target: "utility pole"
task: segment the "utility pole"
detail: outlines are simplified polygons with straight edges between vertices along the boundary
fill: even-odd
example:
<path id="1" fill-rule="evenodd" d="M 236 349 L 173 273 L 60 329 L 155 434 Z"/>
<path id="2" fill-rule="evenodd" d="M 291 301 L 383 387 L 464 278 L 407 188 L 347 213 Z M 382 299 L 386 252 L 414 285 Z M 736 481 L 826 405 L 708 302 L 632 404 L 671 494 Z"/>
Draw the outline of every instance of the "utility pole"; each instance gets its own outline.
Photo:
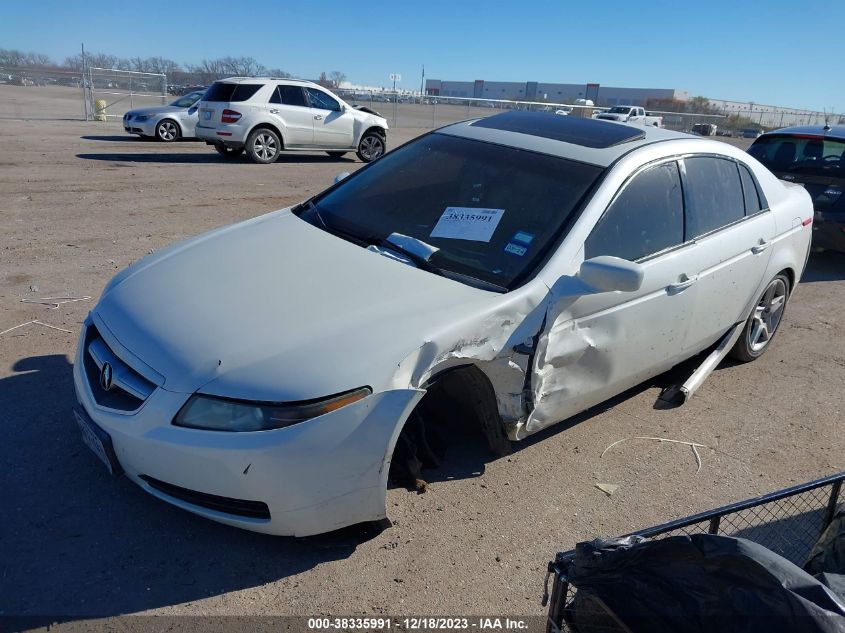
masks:
<path id="1" fill-rule="evenodd" d="M 424 65 L 423 63 L 422 68 L 421 84 L 420 93 L 420 103 L 424 102 L 423 101 L 424 89 L 425 74 Z"/>
<path id="2" fill-rule="evenodd" d="M 89 114 L 88 93 L 86 89 L 86 63 L 84 47 L 84 42 L 81 45 L 82 69 L 82 74 L 80 84 L 82 88 L 84 105 L 85 120 L 89 121 Z"/>

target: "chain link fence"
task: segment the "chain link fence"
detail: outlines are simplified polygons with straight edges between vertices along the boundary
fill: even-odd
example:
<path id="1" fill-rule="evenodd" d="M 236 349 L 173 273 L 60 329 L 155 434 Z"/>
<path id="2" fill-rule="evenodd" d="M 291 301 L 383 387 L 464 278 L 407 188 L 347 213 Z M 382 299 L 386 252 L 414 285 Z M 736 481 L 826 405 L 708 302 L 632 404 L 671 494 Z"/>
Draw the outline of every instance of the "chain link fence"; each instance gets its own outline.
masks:
<path id="1" fill-rule="evenodd" d="M 143 107 L 159 106 L 167 104 L 168 96 L 166 75 L 162 74 L 98 68 L 89 68 L 85 84 L 86 91 L 85 108 L 86 120 L 98 120 L 121 119 L 127 110 Z"/>

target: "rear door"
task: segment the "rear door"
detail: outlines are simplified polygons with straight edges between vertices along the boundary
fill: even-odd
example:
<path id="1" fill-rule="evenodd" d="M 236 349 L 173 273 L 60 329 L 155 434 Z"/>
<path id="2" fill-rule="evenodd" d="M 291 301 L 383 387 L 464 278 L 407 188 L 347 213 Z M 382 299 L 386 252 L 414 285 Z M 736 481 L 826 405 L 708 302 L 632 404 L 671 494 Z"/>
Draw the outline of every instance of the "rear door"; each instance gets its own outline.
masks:
<path id="1" fill-rule="evenodd" d="M 687 333 L 685 348 L 694 353 L 714 342 L 734 324 L 746 318 L 749 305 L 762 289 L 776 231 L 775 221 L 749 170 L 739 162 L 727 158 L 714 156 L 694 156 L 680 161 L 686 199 L 686 239 L 694 241 L 695 260 L 698 264 L 695 274 L 696 296 L 693 323 Z"/>
<path id="2" fill-rule="evenodd" d="M 306 91 L 310 102 L 313 116 L 315 145 L 328 148 L 350 148 L 354 146 L 354 119 L 352 113 L 344 110 L 340 102 L 332 96 L 318 89 L 309 87 Z"/>
<path id="3" fill-rule="evenodd" d="M 279 84 L 272 93 L 266 105 L 268 117 L 281 130 L 284 137 L 283 141 L 286 147 L 311 147 L 314 143 L 314 131 L 313 116 L 303 89 L 299 85 Z"/>

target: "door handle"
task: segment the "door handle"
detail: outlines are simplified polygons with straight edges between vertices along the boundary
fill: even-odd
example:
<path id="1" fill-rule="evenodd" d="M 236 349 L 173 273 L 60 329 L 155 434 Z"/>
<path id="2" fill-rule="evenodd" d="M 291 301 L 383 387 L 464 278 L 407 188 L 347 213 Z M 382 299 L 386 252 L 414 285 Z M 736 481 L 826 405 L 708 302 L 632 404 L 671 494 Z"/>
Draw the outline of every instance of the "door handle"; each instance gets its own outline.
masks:
<path id="1" fill-rule="evenodd" d="M 280 113 L 278 109 L 272 109 L 268 111 L 271 113 L 276 114 Z"/>
<path id="2" fill-rule="evenodd" d="M 322 120 L 323 118 L 323 116 L 321 115 L 314 115 L 314 119 L 317 120 Z"/>
<path id="3" fill-rule="evenodd" d="M 758 254 L 764 251 L 771 245 L 771 241 L 766 241 L 761 239 L 758 245 L 756 245 L 751 248 L 751 252 L 754 254 Z"/>
<path id="4" fill-rule="evenodd" d="M 684 280 L 670 285 L 666 288 L 669 295 L 679 293 L 693 285 L 697 280 L 698 278 L 697 275 L 692 277 L 688 277 Z"/>

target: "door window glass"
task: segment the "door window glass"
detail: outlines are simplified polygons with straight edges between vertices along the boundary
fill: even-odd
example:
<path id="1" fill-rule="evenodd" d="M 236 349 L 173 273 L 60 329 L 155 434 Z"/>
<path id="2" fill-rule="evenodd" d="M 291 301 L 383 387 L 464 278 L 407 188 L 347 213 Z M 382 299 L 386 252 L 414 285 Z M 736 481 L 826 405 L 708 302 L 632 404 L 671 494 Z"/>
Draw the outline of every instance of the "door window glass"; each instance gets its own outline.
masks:
<path id="1" fill-rule="evenodd" d="M 602 255 L 609 255 L 633 261 L 683 243 L 684 239 L 683 198 L 677 164 L 669 162 L 648 169 L 635 176 L 605 212 L 585 242 L 585 255 L 587 259 Z"/>
<path id="2" fill-rule="evenodd" d="M 743 165 L 738 165 L 742 186 L 745 203 L 745 216 L 752 215 L 760 211 L 764 207 L 761 203 L 755 183 L 747 167 Z"/>
<path id="3" fill-rule="evenodd" d="M 336 111 L 340 111 L 340 105 L 337 100 L 336 100 L 324 92 L 311 88 L 307 88 L 312 107 L 319 109 Z"/>
<path id="4" fill-rule="evenodd" d="M 301 87 L 290 85 L 279 85 L 277 88 L 281 99 L 280 103 L 286 105 L 307 107 L 308 105 Z"/>
<path id="5" fill-rule="evenodd" d="M 691 239 L 718 229 L 742 218 L 745 212 L 745 203 L 738 170 L 733 161 L 710 157 L 695 157 L 684 160 L 686 176 L 685 181 L 689 191 L 686 221 L 686 238 Z"/>

